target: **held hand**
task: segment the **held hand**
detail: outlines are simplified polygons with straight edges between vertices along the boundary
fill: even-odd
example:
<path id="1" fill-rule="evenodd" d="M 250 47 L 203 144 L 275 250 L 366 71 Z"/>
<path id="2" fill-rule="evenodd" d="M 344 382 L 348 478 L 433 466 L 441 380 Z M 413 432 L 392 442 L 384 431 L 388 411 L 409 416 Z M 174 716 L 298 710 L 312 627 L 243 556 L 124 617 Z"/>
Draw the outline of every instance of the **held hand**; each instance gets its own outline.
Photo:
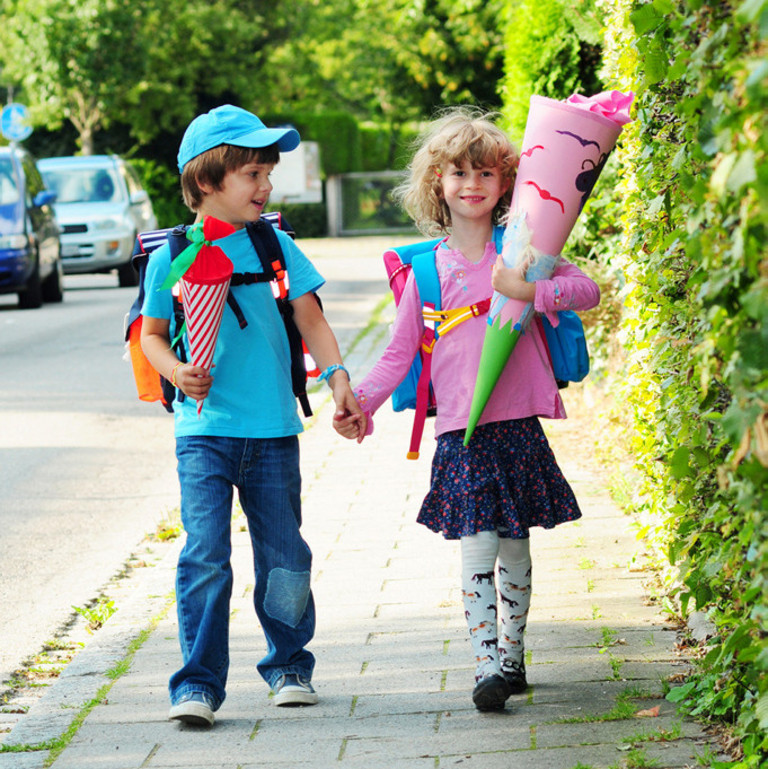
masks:
<path id="1" fill-rule="evenodd" d="M 355 439 L 360 444 L 364 438 L 367 425 L 367 418 L 365 414 L 349 414 L 348 412 L 336 411 L 333 417 L 333 426 L 338 434 L 350 440 Z"/>
<path id="2" fill-rule="evenodd" d="M 209 393 L 213 380 L 206 369 L 188 363 L 178 366 L 175 371 L 175 380 L 178 387 L 185 395 L 197 401 L 201 401 L 205 399 Z"/>
<path id="3" fill-rule="evenodd" d="M 339 371 L 339 376 L 334 375 L 332 384 L 334 401 L 336 406 L 333 418 L 333 426 L 337 433 L 348 439 L 354 439 L 361 443 L 367 431 L 367 416 L 361 409 L 356 400 L 344 373 Z"/>

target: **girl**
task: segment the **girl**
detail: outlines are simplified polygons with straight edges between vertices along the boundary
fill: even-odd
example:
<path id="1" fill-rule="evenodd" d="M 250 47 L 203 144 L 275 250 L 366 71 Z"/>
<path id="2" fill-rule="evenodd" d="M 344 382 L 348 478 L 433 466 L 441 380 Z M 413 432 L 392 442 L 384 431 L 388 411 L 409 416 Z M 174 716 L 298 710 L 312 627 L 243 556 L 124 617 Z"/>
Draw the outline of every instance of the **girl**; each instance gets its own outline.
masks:
<path id="1" fill-rule="evenodd" d="M 537 417 L 565 418 L 566 414 L 547 356 L 540 324 L 534 321 L 521 337 L 502 374 L 468 447 L 462 446 L 487 320 L 481 316 L 465 321 L 437 340 L 433 351 L 432 378 L 437 407 L 436 427 L 437 445 L 432 466 L 431 485 L 417 519 L 423 526 L 461 543 L 463 602 L 476 664 L 473 700 L 479 710 L 501 710 L 510 695 L 527 689 L 523 640 L 531 593 L 531 562 L 528 531 L 533 525 L 548 528 L 581 517 L 572 490 L 561 473 Z M 588 310 L 599 302 L 599 287 L 574 265 L 562 260 L 549 280 L 526 283 L 523 268 L 507 269 L 496 252 L 502 229 L 495 226 L 508 210 L 518 159 L 517 151 L 489 115 L 465 109 L 452 110 L 431 125 L 409 168 L 410 177 L 395 193 L 425 235 L 445 234 L 435 253 L 444 310 L 473 305 L 489 298 L 494 288 L 514 301 L 533 302 L 535 310 L 553 317 L 558 309 Z M 354 392 L 362 409 L 370 418 L 402 381 L 420 345 L 423 330 L 422 307 L 415 281 L 411 274 L 401 297 L 391 341 L 382 356 Z M 339 417 L 338 430 L 343 435 L 348 425 Z M 353 436 L 355 426 L 349 417 L 349 436 Z"/>

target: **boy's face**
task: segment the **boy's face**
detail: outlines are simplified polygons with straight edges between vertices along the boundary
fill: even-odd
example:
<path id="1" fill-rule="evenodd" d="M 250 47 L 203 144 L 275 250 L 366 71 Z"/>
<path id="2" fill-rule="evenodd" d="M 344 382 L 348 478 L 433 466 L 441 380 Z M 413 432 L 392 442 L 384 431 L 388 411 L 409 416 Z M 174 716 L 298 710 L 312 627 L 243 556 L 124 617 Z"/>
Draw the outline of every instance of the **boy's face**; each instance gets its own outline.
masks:
<path id="1" fill-rule="evenodd" d="M 203 202 L 198 211 L 199 216 L 210 216 L 229 223 L 239 230 L 248 222 L 254 222 L 259 219 L 267 203 L 273 187 L 268 177 L 276 164 L 252 162 L 226 173 L 219 190 L 215 189 L 209 185 L 200 184 L 201 189 L 206 193 Z"/>

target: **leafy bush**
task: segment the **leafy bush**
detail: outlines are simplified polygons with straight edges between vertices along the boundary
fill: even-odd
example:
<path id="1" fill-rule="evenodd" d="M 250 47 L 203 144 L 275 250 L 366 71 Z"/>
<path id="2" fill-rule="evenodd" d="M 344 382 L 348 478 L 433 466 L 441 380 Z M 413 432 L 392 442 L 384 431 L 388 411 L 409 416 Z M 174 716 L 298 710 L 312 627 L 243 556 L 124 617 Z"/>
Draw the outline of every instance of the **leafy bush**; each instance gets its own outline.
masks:
<path id="1" fill-rule="evenodd" d="M 518 142 L 522 137 L 528 111 L 530 96 L 534 94 L 558 99 L 565 98 L 575 92 L 592 94 L 603 90 L 597 73 L 600 65 L 600 37 L 601 15 L 593 0 L 550 0 L 546 2 L 531 0 L 508 3 L 505 39 L 506 60 L 502 91 L 504 98 L 504 115 L 511 134 Z"/>
<path id="2" fill-rule="evenodd" d="M 187 208 L 183 202 L 178 172 L 153 160 L 133 157 L 130 161 L 137 171 L 145 188 L 150 196 L 159 227 L 171 227 L 181 223 L 191 223 L 195 215 Z"/>
<path id="3" fill-rule="evenodd" d="M 768 176 L 765 120 L 768 98 L 765 35 L 768 28 L 768 1 L 705 3 L 700 0 L 619 0 L 607 4 L 607 77 L 638 92 L 637 119 L 623 139 L 626 150 L 620 173 L 624 232 L 619 256 L 627 281 L 621 334 L 626 343 L 625 402 L 633 409 L 635 437 L 632 447 L 643 477 L 642 500 L 647 533 L 664 550 L 676 572 L 674 590 L 683 616 L 693 609 L 705 611 L 717 627 L 690 682 L 670 695 L 697 715 L 729 723 L 740 738 L 743 754 L 737 767 L 761 767 L 768 758 L 768 430 L 768 266 L 765 249 L 768 220 Z"/>
<path id="4" fill-rule="evenodd" d="M 360 126 L 360 133 L 362 152 L 362 171 L 375 171 L 386 170 L 392 167 L 394 157 L 400 141 L 396 132 L 382 125 L 368 123 Z"/>
<path id="5" fill-rule="evenodd" d="M 351 114 L 342 112 L 320 112 L 318 113 L 296 113 L 289 115 L 270 115 L 262 118 L 267 125 L 292 124 L 299 132 L 302 139 L 318 142 L 320 149 L 320 159 L 322 171 L 325 176 L 358 171 L 362 169 L 362 150 L 360 133 L 357 121 Z"/>
<path id="6" fill-rule="evenodd" d="M 284 204 L 269 206 L 269 210 L 279 210 L 286 219 L 295 230 L 297 239 L 325 237 L 328 233 L 327 218 L 327 209 L 324 203 L 312 204 Z"/>
<path id="7" fill-rule="evenodd" d="M 392 170 L 403 170 L 412 156 L 412 145 L 418 139 L 420 126 L 416 124 L 401 124 L 396 127 L 382 124 L 366 123 L 360 125 L 360 134 L 362 145 L 362 171 L 369 172 Z"/>

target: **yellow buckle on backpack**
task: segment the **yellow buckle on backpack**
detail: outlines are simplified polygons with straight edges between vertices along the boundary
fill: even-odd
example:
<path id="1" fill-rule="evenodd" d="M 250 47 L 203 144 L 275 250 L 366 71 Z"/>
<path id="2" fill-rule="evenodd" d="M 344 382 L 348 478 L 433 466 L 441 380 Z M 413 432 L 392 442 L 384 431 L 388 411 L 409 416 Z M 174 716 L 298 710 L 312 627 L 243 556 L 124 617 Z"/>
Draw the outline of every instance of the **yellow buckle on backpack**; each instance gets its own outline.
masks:
<path id="1" fill-rule="evenodd" d="M 474 317 L 477 317 L 487 310 L 482 310 L 478 304 L 447 310 L 437 311 L 424 308 L 422 314 L 425 322 L 432 322 L 436 323 L 436 335 L 445 335 L 461 323 Z"/>

